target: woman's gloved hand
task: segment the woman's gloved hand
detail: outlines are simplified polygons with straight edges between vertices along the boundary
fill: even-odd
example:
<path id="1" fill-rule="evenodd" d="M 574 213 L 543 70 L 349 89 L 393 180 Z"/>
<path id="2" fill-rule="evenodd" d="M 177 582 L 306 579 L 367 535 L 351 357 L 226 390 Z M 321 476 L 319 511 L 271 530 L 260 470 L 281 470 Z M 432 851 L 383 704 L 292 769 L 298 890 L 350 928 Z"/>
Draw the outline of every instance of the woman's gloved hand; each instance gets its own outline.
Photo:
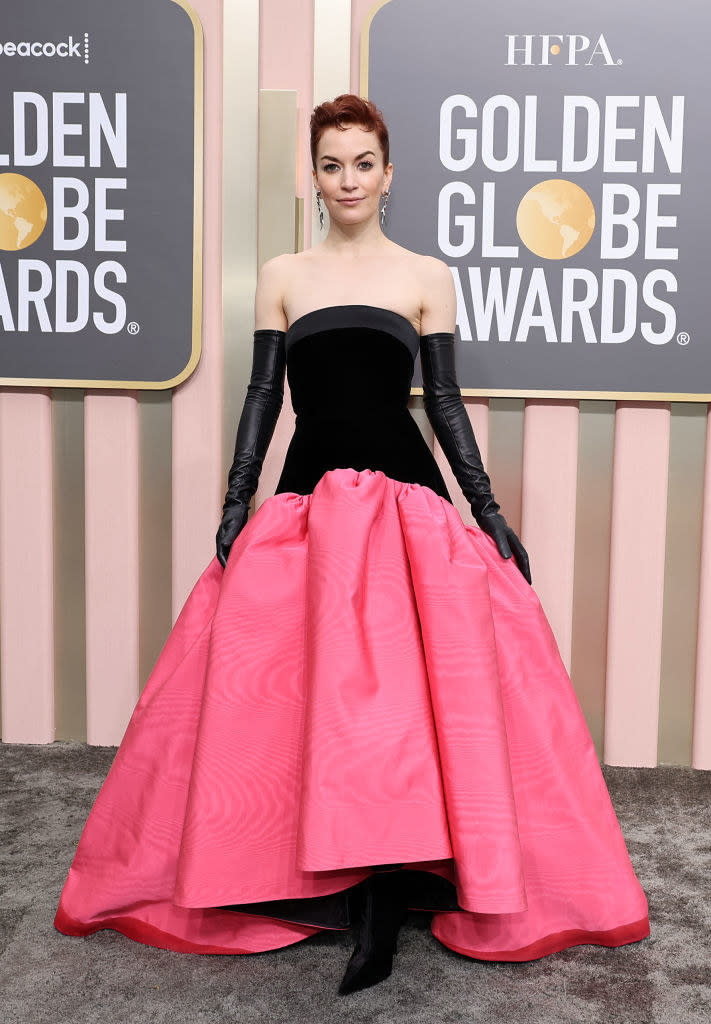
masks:
<path id="1" fill-rule="evenodd" d="M 216 535 L 216 555 L 221 564 L 225 568 L 232 544 L 247 522 L 251 499 L 256 491 L 264 459 L 273 435 L 283 401 L 286 360 L 284 331 L 272 329 L 261 329 L 254 332 L 253 360 L 250 380 L 237 431 L 233 461 L 228 477 L 228 486 L 222 512 L 222 519 Z"/>
<path id="2" fill-rule="evenodd" d="M 528 555 L 516 533 L 508 524 L 501 513 L 480 515 L 477 519 L 478 526 L 494 539 L 502 556 L 508 559 L 512 554 L 522 574 L 530 585 L 531 579 Z"/>
<path id="3" fill-rule="evenodd" d="M 233 542 L 246 524 L 249 512 L 249 504 L 245 505 L 241 502 L 236 502 L 232 507 L 223 508 L 222 519 L 216 535 L 216 553 L 218 558 L 224 569 Z"/>
<path id="4" fill-rule="evenodd" d="M 519 569 L 527 582 L 532 584 L 528 555 L 520 540 L 503 516 L 491 490 L 491 482 L 484 468 L 471 424 L 465 409 L 456 377 L 454 350 L 454 332 L 438 332 L 421 336 L 420 343 L 424 406 L 438 441 L 469 504 L 478 526 L 493 538 L 501 555 L 507 559 L 513 555 Z"/>

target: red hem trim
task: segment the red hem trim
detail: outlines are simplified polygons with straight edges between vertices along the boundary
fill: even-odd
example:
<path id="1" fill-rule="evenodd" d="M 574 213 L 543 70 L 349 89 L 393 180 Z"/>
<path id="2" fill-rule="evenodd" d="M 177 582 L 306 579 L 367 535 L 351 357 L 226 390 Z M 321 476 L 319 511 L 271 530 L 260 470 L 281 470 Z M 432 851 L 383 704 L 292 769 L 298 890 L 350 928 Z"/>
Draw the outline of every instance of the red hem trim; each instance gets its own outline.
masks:
<path id="1" fill-rule="evenodd" d="M 117 931 L 132 940 L 147 945 L 172 951 L 202 954 L 245 954 L 268 951 L 289 946 L 301 941 L 322 930 L 336 930 L 304 925 L 292 925 L 304 929 L 305 934 L 262 950 L 239 948 L 207 943 L 201 944 L 167 933 L 156 927 L 127 916 L 115 917 L 99 924 L 89 925 L 70 918 L 60 906 L 55 915 L 54 926 L 62 934 L 81 937 L 106 929 Z M 439 937 L 435 925 L 430 931 L 443 946 L 469 958 L 490 961 L 520 962 L 538 959 L 574 946 L 587 944 L 614 947 L 640 941 L 649 936 L 650 927 L 648 915 L 638 921 L 603 931 L 572 929 L 551 934 L 517 950 L 492 951 L 468 949 Z"/>
<path id="2" fill-rule="evenodd" d="M 296 926 L 305 929 L 306 934 L 261 950 L 239 948 L 206 943 L 198 944 L 187 939 L 167 933 L 156 927 L 127 916 L 113 917 L 99 924 L 89 925 L 77 921 L 70 917 L 60 908 L 55 915 L 54 926 L 62 934 L 81 937 L 106 929 L 114 930 L 133 940 L 143 944 L 172 951 L 203 954 L 246 954 L 263 952 L 292 945 L 309 937 L 321 929 L 305 925 Z"/>
<path id="3" fill-rule="evenodd" d="M 509 961 L 518 962 L 538 959 L 574 946 L 587 944 L 614 947 L 640 941 L 650 935 L 649 919 L 648 915 L 636 922 L 603 931 L 591 931 L 580 929 L 571 929 L 551 934 L 517 950 L 505 950 L 495 951 L 466 949 L 440 937 L 433 926 L 432 933 L 437 940 L 448 948 L 470 958 L 492 961 Z"/>

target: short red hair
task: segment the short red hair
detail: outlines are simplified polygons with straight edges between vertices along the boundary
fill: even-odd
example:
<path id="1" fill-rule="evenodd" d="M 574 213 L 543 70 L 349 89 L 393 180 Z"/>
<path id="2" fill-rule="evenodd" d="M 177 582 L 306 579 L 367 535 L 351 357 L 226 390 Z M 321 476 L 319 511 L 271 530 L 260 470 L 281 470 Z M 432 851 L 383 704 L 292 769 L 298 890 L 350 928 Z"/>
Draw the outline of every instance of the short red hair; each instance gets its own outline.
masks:
<path id="1" fill-rule="evenodd" d="M 346 126 L 357 125 L 368 131 L 375 133 L 383 152 L 384 166 L 389 163 L 389 135 L 381 112 L 373 102 L 354 94 L 341 94 L 331 101 L 327 101 L 315 107 L 310 120 L 310 143 L 313 169 L 316 170 L 316 157 L 318 145 L 322 135 L 327 128 L 334 127 L 344 131 Z"/>

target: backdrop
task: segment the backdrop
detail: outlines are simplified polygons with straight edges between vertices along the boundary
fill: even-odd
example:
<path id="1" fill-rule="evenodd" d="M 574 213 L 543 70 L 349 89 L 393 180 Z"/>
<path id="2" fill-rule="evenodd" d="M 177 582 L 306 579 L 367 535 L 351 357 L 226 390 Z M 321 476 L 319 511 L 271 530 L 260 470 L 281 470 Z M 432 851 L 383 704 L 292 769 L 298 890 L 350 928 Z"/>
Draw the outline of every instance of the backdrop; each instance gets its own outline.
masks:
<path id="1" fill-rule="evenodd" d="M 172 391 L 143 391 L 29 387 L 0 389 L 0 677 L 3 742 L 47 743 L 59 738 L 117 745 L 146 678 L 192 585 L 211 559 L 236 429 L 250 373 L 255 275 L 264 258 L 316 242 L 307 125 L 313 103 L 361 88 L 361 45 L 374 9 L 363 0 L 197 0 L 192 6 L 204 33 L 204 154 L 202 353 L 195 371 Z M 464 398 L 499 502 L 530 553 L 534 583 L 555 633 L 601 757 L 609 764 L 711 766 L 711 423 L 707 404 L 478 396 Z M 293 424 L 288 390 L 256 498 L 257 506 L 274 491 Z M 410 407 L 441 464 L 465 522 L 472 521 L 414 392 Z M 549 31 L 530 14 L 525 32 Z"/>

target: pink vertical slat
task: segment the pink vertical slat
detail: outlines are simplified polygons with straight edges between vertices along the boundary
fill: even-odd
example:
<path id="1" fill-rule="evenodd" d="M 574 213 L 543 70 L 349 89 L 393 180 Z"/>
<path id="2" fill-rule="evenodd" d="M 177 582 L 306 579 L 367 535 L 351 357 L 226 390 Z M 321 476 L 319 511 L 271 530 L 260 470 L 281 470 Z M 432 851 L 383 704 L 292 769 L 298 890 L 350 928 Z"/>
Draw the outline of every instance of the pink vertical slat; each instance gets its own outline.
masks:
<path id="1" fill-rule="evenodd" d="M 221 464 L 222 357 L 221 242 L 221 188 L 214 186 L 222 172 L 222 0 L 192 0 L 201 22 L 205 41 L 204 90 L 204 174 L 203 233 L 202 348 L 199 362 L 193 374 L 174 390 L 172 411 L 173 551 L 172 609 L 174 622 L 195 583 L 215 554 L 215 540 L 225 488 Z"/>
<path id="2" fill-rule="evenodd" d="M 296 179 L 297 195 L 305 198 L 304 211 L 304 247 L 309 248 L 311 243 L 312 169 L 309 141 L 310 137 L 309 124 L 312 107 L 313 91 L 314 19 L 313 0 L 293 0 L 288 5 L 279 0 L 262 0 L 260 7 L 260 40 L 259 89 L 297 90 L 297 156 Z"/>
<path id="3" fill-rule="evenodd" d="M 668 403 L 640 403 L 623 401 L 617 404 L 615 423 L 606 686 L 604 759 L 609 765 L 655 767 L 657 762 L 668 469 L 670 431 L 670 407 Z"/>
<path id="4" fill-rule="evenodd" d="M 697 652 L 692 763 L 694 768 L 707 770 L 711 769 L 711 406 L 708 407 L 707 416 L 704 492 L 700 583 L 697 632 Z"/>
<path id="5" fill-rule="evenodd" d="M 139 426 L 137 397 L 131 392 L 92 391 L 85 395 L 85 477 L 87 742 L 94 745 L 117 745 L 122 738 L 139 693 L 138 663 L 139 641 L 138 490 Z"/>
<path id="6" fill-rule="evenodd" d="M 521 539 L 529 555 L 533 585 L 549 620 L 558 644 L 562 659 L 569 672 L 571 664 L 578 442 L 579 407 L 577 401 L 552 399 L 525 401 L 524 416 L 522 502 L 522 520 Z"/>
<path id="7" fill-rule="evenodd" d="M 54 672 L 52 462 L 51 399 L 47 390 L 6 390 L 0 391 L 0 677 L 2 684 L 2 742 L 45 743 L 54 740 Z"/>

